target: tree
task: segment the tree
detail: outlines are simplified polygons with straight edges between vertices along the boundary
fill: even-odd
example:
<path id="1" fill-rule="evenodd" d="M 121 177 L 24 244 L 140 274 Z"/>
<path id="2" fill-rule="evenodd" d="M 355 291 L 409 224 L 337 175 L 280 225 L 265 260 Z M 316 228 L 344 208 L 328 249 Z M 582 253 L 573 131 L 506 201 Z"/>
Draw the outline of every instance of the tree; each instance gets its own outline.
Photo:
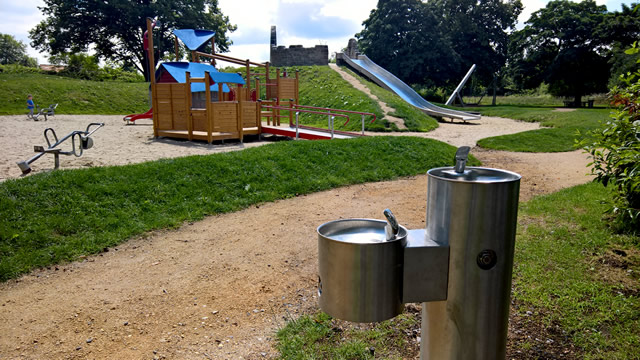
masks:
<path id="1" fill-rule="evenodd" d="M 459 81 L 473 64 L 478 65 L 475 75 L 484 85 L 488 85 L 493 79 L 494 75 L 504 67 L 508 55 L 509 31 L 514 29 L 519 15 L 523 7 L 520 0 L 434 0 L 427 3 L 443 27 L 454 52 L 459 61 L 456 71 L 450 74 L 455 82 Z"/>
<path id="2" fill-rule="evenodd" d="M 217 0 L 182 0 L 178 1 L 166 0 L 112 0 L 108 1 L 94 0 L 44 0 L 45 6 L 38 8 L 48 17 L 30 31 L 30 37 L 35 48 L 47 51 L 54 56 L 67 53 L 78 53 L 85 52 L 90 48 L 95 50 L 95 56 L 100 59 L 107 59 L 121 63 L 126 67 L 134 66 L 148 78 L 147 69 L 145 65 L 146 53 L 143 49 L 143 35 L 146 30 L 146 19 L 157 16 L 160 23 L 159 29 L 154 34 L 154 44 L 157 45 L 156 58 L 161 58 L 165 52 L 173 51 L 173 42 L 170 31 L 176 28 L 208 29 L 216 31 L 215 39 L 217 52 L 226 52 L 231 42 L 226 33 L 235 31 L 236 26 L 230 24 L 228 17 L 223 15 L 219 9 Z"/>
<path id="3" fill-rule="evenodd" d="M 557 96 L 572 96 L 576 104 L 580 102 L 582 96 L 594 92 L 606 91 L 609 74 L 609 66 L 607 65 L 606 44 L 601 37 L 595 35 L 598 28 L 602 23 L 607 12 L 606 5 L 599 6 L 592 0 L 577 2 L 566 0 L 555 0 L 549 2 L 546 7 L 534 12 L 523 29 L 513 34 L 509 48 L 511 59 L 509 71 L 515 81 L 520 81 L 520 87 L 536 87 L 543 81 L 548 82 L 550 92 Z"/>
<path id="4" fill-rule="evenodd" d="M 640 59 L 640 54 L 636 53 L 629 55 L 624 52 L 640 37 L 640 5 L 636 4 L 629 6 L 622 4 L 622 9 L 619 11 L 608 13 L 601 24 L 596 31 L 596 36 L 599 36 L 605 43 L 610 45 L 607 49 L 610 58 L 609 62 L 611 66 L 611 76 L 609 82 L 611 86 L 622 85 L 619 76 L 633 71 L 636 66 L 636 60 Z"/>
<path id="5" fill-rule="evenodd" d="M 440 84 L 447 80 L 449 72 L 457 62 L 456 58 L 433 13 L 419 0 L 380 0 L 376 9 L 372 10 L 368 19 L 363 22 L 364 28 L 361 32 L 357 34 L 359 49 L 374 61 L 397 76 L 404 81 L 410 83 L 422 83 L 426 81 L 431 81 L 436 84 Z"/>
<path id="6" fill-rule="evenodd" d="M 36 67 L 37 63 L 36 59 L 29 57 L 26 52 L 26 45 L 20 41 L 16 40 L 13 35 L 5 34 L 0 34 L 0 64 L 19 64 L 25 66 Z"/>
<path id="7" fill-rule="evenodd" d="M 520 0 L 433 0 L 425 3 L 419 0 L 380 0 L 368 19 L 363 22 L 364 29 L 357 35 L 360 49 L 373 60 L 407 82 L 441 86 L 458 82 L 472 64 L 477 63 L 479 67 L 478 74 L 485 85 L 493 80 L 493 76 L 504 64 L 507 56 L 508 30 L 514 27 L 522 7 Z"/>

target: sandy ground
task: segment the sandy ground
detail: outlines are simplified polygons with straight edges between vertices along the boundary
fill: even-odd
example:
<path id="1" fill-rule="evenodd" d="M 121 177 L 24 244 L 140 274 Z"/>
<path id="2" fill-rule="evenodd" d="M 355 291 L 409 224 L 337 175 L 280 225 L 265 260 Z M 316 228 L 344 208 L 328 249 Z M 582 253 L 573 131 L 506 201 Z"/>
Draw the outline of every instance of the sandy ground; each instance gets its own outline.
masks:
<path id="1" fill-rule="evenodd" d="M 26 116 L 0 116 L 0 181 L 23 176 L 16 162 L 27 160 L 35 155 L 33 149 L 34 145 L 48 147 L 43 133 L 46 128 L 53 128 L 59 139 L 75 130 L 84 131 L 91 122 L 106 124 L 93 134 L 94 145 L 91 149 L 85 150 L 81 157 L 60 155 L 60 168 L 64 169 L 137 163 L 165 158 L 193 155 L 200 155 L 237 150 L 269 143 L 271 141 L 247 141 L 243 143 L 231 140 L 224 143 L 218 142 L 211 145 L 204 142 L 193 142 L 164 138 L 154 139 L 151 120 L 143 120 L 133 125 L 126 125 L 121 116 L 81 115 L 57 115 L 47 122 L 26 120 Z M 413 136 L 433 138 L 457 146 L 475 146 L 478 140 L 486 137 L 520 132 L 539 128 L 539 124 L 492 117 L 483 117 L 479 120 L 465 123 L 457 121 L 441 123 L 439 128 L 429 133 L 366 133 L 371 136 Z M 54 167 L 54 155 L 47 154 L 31 164 L 32 172 L 51 171 Z M 62 147 L 63 151 L 71 151 L 71 141 L 67 140 Z"/>
<path id="2" fill-rule="evenodd" d="M 201 222 L 185 224 L 177 230 L 152 232 L 95 256 L 90 256 L 80 261 L 35 271 L 18 279 L 0 284 L 0 359 L 258 359 L 275 357 L 276 353 L 272 348 L 274 332 L 288 320 L 316 307 L 317 260 L 316 227 L 325 222 L 341 218 L 360 217 L 382 218 L 382 209 L 391 208 L 401 223 L 409 228 L 425 227 L 426 175 L 396 181 L 357 185 L 252 207 L 240 212 L 207 218 Z M 61 168 L 126 164 L 163 158 L 241 149 L 262 144 L 258 142 L 211 145 L 152 138 L 151 125 L 125 126 L 120 116 L 56 116 L 46 123 L 27 121 L 22 117 L 0 116 L 0 178 L 7 179 L 21 176 L 15 162 L 32 156 L 32 145 L 45 145 L 42 132 L 46 126 L 54 127 L 59 135 L 85 128 L 90 121 L 105 121 L 106 126 L 94 134 L 95 146 L 79 158 L 61 157 Z M 491 151 L 474 148 L 471 152 L 488 166 L 511 170 L 522 174 L 521 201 L 587 181 L 587 156 L 579 151 L 553 154 L 529 154 Z M 429 135 L 456 145 L 473 145 L 480 137 L 529 130 L 534 125 L 505 119 L 485 118 L 476 123 L 443 123 L 439 129 Z M 34 173 L 53 169 L 52 155 L 33 163 Z"/>
<path id="3" fill-rule="evenodd" d="M 0 180 L 19 177 L 23 174 L 15 162 L 27 160 L 35 155 L 33 149 L 34 145 L 48 146 L 43 134 L 46 128 L 53 128 L 59 139 L 73 131 L 85 131 L 89 123 L 102 123 L 106 125 L 93 134 L 94 146 L 84 152 L 81 157 L 69 156 L 60 156 L 60 168 L 75 168 L 112 165 L 121 165 L 189 155 L 202 155 L 220 152 L 239 150 L 247 147 L 261 145 L 261 142 L 248 142 L 244 144 L 234 141 L 209 145 L 205 142 L 190 142 L 165 138 L 153 139 L 152 120 L 140 120 L 134 125 L 128 125 L 122 120 L 123 116 L 83 115 L 56 115 L 47 122 L 26 120 L 26 116 L 0 116 L 0 167 Z M 54 155 L 46 155 L 32 163 L 32 173 L 54 169 Z M 68 139 L 62 146 L 63 151 L 71 151 L 71 143 Z"/>

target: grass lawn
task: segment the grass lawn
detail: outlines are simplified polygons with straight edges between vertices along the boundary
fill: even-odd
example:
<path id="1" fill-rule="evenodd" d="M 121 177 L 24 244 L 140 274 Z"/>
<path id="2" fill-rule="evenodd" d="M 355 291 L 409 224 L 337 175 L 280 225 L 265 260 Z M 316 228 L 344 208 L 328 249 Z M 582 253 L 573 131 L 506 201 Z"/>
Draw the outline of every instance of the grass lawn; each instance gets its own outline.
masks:
<path id="1" fill-rule="evenodd" d="M 600 184 L 592 183 L 563 190 L 554 194 L 535 198 L 521 206 L 520 224 L 517 237 L 514 273 L 514 297 L 528 305 L 520 308 L 524 312 L 528 306 L 540 315 L 543 324 L 559 324 L 577 346 L 584 350 L 584 359 L 636 359 L 640 348 L 640 261 L 640 238 L 613 233 L 602 216 L 607 206 L 600 201 L 610 197 L 611 193 Z"/>
<path id="2" fill-rule="evenodd" d="M 43 108 L 56 103 L 60 104 L 55 113 L 68 114 L 124 114 L 142 112 L 149 110 L 149 83 L 133 83 L 109 81 L 105 82 L 82 80 L 52 75 L 36 74 L 6 74 L 0 73 L 0 82 L 2 90 L 0 94 L 0 115 L 27 114 L 26 99 L 28 94 L 32 94 L 35 104 Z"/>
<path id="3" fill-rule="evenodd" d="M 236 152 L 169 159 L 132 165 L 55 171 L 0 183 L 0 281 L 13 278 L 34 268 L 76 259 L 81 255 L 95 253 L 150 230 L 180 226 L 183 222 L 199 220 L 208 215 L 237 211 L 253 204 L 267 202 L 351 184 L 387 180 L 423 173 L 434 167 L 451 165 L 456 148 L 434 140 L 403 137 L 370 137 L 350 140 L 281 142 Z"/>
<path id="4" fill-rule="evenodd" d="M 512 299 L 518 304 L 515 310 L 537 324 L 532 327 L 541 329 L 540 337 L 547 336 L 544 329 L 557 325 L 569 342 L 577 347 L 577 357 L 583 359 L 637 359 L 640 342 L 640 238 L 613 233 L 602 218 L 605 207 L 600 200 L 612 195 L 599 184 L 591 183 L 536 198 L 521 205 L 515 255 Z M 369 348 L 375 348 L 375 358 L 402 358 L 403 350 L 411 344 L 409 336 L 401 336 L 388 328 L 403 330 L 410 326 L 417 327 L 415 314 L 409 313 L 364 330 L 334 331 L 340 323 L 321 313 L 303 316 L 292 322 L 279 332 L 277 348 L 281 351 L 283 358 L 334 359 L 358 358 L 373 359 Z M 519 343 L 516 347 L 532 358 L 538 358 L 535 348 L 537 339 L 532 338 L 529 343 Z"/>
<path id="5" fill-rule="evenodd" d="M 505 106 L 470 108 L 464 108 L 468 110 L 481 112 L 484 116 L 494 116 L 508 118 L 530 122 L 538 122 L 546 128 L 508 135 L 486 138 L 478 141 L 478 145 L 490 149 L 525 152 L 561 152 L 575 150 L 575 141 L 589 131 L 597 128 L 600 122 L 608 118 L 611 110 L 607 108 L 578 109 L 570 112 L 564 112 L 554 111 L 556 107 L 535 107 Z"/>

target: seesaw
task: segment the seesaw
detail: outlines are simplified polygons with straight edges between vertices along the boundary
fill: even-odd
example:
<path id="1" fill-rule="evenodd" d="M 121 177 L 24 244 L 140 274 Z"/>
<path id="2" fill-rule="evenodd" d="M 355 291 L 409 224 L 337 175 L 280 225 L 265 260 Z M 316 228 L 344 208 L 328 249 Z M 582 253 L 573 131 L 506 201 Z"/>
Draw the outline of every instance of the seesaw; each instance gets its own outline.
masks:
<path id="1" fill-rule="evenodd" d="M 84 131 L 79 130 L 73 131 L 59 140 L 53 128 L 46 128 L 44 131 L 44 136 L 49 148 L 45 149 L 43 146 L 35 145 L 34 150 L 37 154 L 31 158 L 25 161 L 17 162 L 24 176 L 32 171 L 30 164 L 46 154 L 53 154 L 55 163 L 54 169 L 59 169 L 59 158 L 60 154 L 69 156 L 74 155 L 78 157 L 82 156 L 84 150 L 91 148 L 93 145 L 93 140 L 90 136 L 106 124 L 102 123 L 90 123 Z M 62 149 L 58 147 L 68 139 L 71 139 L 72 147 L 70 151 L 62 151 Z M 53 145 L 50 137 L 51 135 L 55 141 Z"/>

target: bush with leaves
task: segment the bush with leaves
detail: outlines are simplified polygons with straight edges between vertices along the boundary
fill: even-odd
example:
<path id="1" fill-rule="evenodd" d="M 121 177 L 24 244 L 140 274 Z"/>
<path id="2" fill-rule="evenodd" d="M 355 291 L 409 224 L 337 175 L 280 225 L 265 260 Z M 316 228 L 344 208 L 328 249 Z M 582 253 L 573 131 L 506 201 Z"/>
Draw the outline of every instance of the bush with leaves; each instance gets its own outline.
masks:
<path id="1" fill-rule="evenodd" d="M 587 139 L 582 141 L 582 147 L 589 152 L 593 160 L 592 173 L 596 175 L 595 181 L 601 182 L 604 186 L 612 185 L 616 191 L 609 211 L 614 215 L 616 225 L 620 230 L 640 233 L 640 70 L 636 70 L 621 77 L 623 85 L 612 89 L 612 104 L 616 109 L 609 120 L 603 123 L 601 128 L 592 131 Z M 635 42 L 631 49 L 625 51 L 630 55 L 637 55 L 640 49 Z"/>

